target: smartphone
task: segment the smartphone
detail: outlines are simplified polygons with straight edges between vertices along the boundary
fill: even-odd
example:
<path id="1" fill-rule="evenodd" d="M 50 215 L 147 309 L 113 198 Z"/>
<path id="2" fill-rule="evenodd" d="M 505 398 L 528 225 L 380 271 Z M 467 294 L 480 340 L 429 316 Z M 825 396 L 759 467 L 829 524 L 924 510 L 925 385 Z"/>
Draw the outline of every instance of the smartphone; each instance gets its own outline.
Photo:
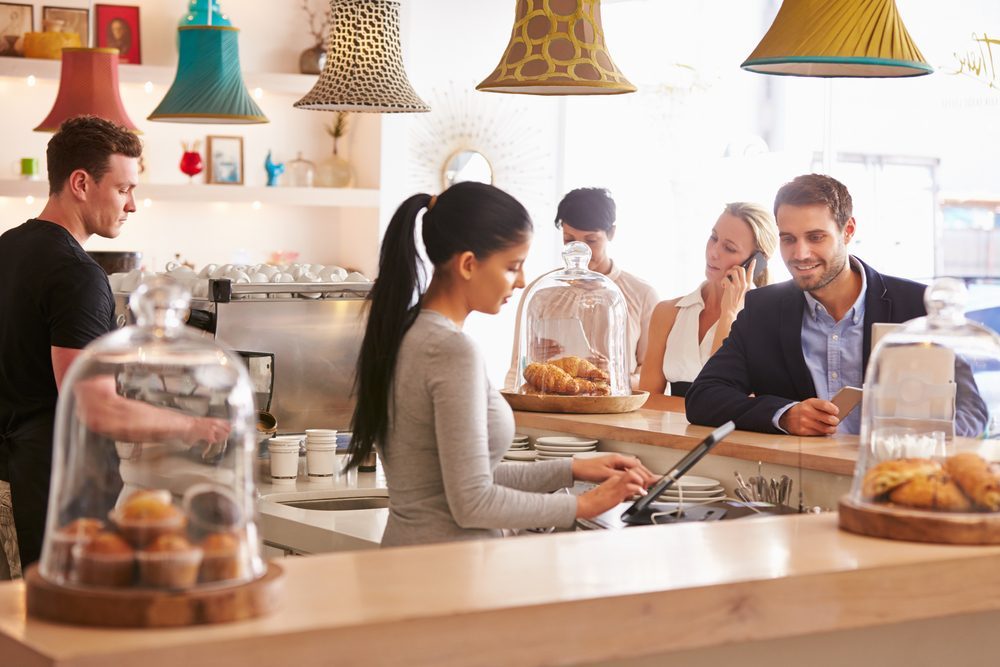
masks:
<path id="1" fill-rule="evenodd" d="M 848 416 L 848 414 L 856 408 L 862 399 L 862 389 L 855 387 L 847 386 L 842 388 L 831 398 L 831 402 L 835 404 L 839 410 L 838 418 L 842 421 Z"/>
<path id="2" fill-rule="evenodd" d="M 749 269 L 752 262 L 756 260 L 751 281 L 756 281 L 767 267 L 767 259 L 763 253 L 758 250 L 746 261 L 741 266 L 746 269 Z"/>

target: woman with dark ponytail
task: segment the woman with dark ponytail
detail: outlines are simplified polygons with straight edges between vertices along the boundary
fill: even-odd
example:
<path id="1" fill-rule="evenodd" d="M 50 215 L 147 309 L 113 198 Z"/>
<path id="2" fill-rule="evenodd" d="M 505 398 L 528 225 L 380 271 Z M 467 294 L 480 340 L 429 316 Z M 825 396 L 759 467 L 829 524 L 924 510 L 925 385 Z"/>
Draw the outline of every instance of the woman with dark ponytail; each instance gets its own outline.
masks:
<path id="1" fill-rule="evenodd" d="M 390 510 L 382 545 L 400 545 L 498 536 L 501 530 L 545 526 L 571 527 L 577 517 L 592 517 L 643 491 L 655 478 L 633 457 L 614 454 L 591 459 L 570 459 L 498 466 L 515 433 L 512 411 L 487 377 L 485 363 L 472 339 L 461 331 L 466 317 L 473 311 L 495 314 L 524 281 L 522 267 L 530 245 L 533 226 L 526 210 L 513 197 L 490 185 L 466 182 L 454 185 L 436 198 L 422 193 L 408 198 L 396 211 L 386 231 L 381 248 L 378 277 L 372 289 L 368 322 L 357 367 L 357 399 L 348 467 L 355 467 L 376 447 L 380 454 L 388 481 Z M 416 247 L 416 222 L 423 210 L 422 239 L 434 273 L 424 293 L 423 266 Z M 582 496 L 548 493 L 573 484 L 574 478 L 602 483 Z"/>

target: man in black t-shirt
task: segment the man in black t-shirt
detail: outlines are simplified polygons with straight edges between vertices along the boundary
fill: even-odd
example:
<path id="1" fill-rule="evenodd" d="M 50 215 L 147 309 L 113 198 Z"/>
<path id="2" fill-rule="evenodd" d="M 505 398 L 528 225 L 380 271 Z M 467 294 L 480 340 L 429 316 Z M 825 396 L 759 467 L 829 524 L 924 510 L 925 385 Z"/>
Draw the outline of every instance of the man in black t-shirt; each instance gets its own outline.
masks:
<path id="1" fill-rule="evenodd" d="M 103 119 L 80 117 L 67 121 L 51 139 L 47 148 L 50 196 L 40 216 L 0 235 L 0 383 L 0 476 L 10 482 L 14 517 L 22 566 L 26 566 L 39 558 L 44 529 L 52 455 L 52 433 L 59 386 L 66 371 L 83 347 L 114 327 L 114 301 L 106 275 L 81 247 L 93 234 L 114 239 L 130 213 L 136 210 L 132 193 L 137 184 L 141 144 L 134 134 Z"/>

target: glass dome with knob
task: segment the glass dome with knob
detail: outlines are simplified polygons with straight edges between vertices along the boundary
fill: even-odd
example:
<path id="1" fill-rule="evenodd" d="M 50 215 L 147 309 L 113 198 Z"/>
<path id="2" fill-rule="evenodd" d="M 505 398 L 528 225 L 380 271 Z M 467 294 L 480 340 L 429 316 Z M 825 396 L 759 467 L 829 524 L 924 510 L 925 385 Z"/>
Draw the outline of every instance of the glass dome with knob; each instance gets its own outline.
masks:
<path id="1" fill-rule="evenodd" d="M 63 382 L 57 408 L 52 477 L 45 539 L 38 572 L 47 584 L 71 589 L 170 592 L 184 592 L 238 586 L 262 577 L 266 571 L 255 521 L 255 410 L 249 377 L 239 357 L 183 325 L 189 302 L 188 292 L 168 277 L 158 277 L 141 286 L 129 300 L 138 324 L 107 334 L 86 347 L 72 365 Z"/>
<path id="2" fill-rule="evenodd" d="M 1000 335 L 965 318 L 966 288 L 961 281 L 946 278 L 935 281 L 926 291 L 927 316 L 909 321 L 884 334 L 872 350 L 863 391 L 860 449 L 850 495 L 841 505 L 841 524 L 849 529 L 869 534 L 927 541 L 981 541 L 968 532 L 963 539 L 953 539 L 954 525 L 938 522 L 928 530 L 927 518 L 963 514 L 963 525 L 969 527 L 969 515 L 975 515 L 990 523 L 980 534 L 982 541 L 1000 541 L 1000 465 Z M 864 512 L 882 515 L 870 522 Z M 897 515 L 887 522 L 884 515 Z"/>
<path id="3" fill-rule="evenodd" d="M 582 242 L 573 242 L 565 245 L 562 255 L 566 267 L 538 279 L 524 297 L 519 348 L 519 392 L 526 394 L 548 394 L 564 396 L 627 396 L 631 394 L 627 348 L 627 311 L 624 298 L 618 286 L 606 276 L 588 269 L 591 256 L 590 248 Z"/>

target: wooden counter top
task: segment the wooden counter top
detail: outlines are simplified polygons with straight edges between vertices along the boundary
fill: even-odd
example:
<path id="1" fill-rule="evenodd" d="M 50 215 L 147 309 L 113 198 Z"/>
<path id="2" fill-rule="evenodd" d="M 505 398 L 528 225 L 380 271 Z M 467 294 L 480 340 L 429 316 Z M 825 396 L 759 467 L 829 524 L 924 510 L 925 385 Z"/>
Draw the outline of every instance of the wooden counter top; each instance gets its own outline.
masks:
<path id="1" fill-rule="evenodd" d="M 690 449 L 713 429 L 707 427 L 691 425 L 685 418 L 682 399 L 671 397 L 659 397 L 665 410 L 644 408 L 625 414 L 558 414 L 515 411 L 517 427 L 543 430 L 602 439 L 610 439 L 678 449 Z M 857 436 L 804 437 L 735 431 L 713 449 L 714 455 L 789 466 L 849 476 L 853 474 L 859 448 Z"/>
<path id="2" fill-rule="evenodd" d="M 563 534 L 284 559 L 287 595 L 283 609 L 269 618 L 225 625 L 165 630 L 98 630 L 54 625 L 25 617 L 22 583 L 0 583 L 0 663 L 19 666 L 118 666 L 169 667 L 220 664 L 250 667 L 269 665 L 516 665 L 569 664 L 636 657 L 742 641 L 784 638 L 1000 609 L 1000 547 L 959 547 L 875 540 L 838 531 L 835 516 L 828 514 Z"/>

